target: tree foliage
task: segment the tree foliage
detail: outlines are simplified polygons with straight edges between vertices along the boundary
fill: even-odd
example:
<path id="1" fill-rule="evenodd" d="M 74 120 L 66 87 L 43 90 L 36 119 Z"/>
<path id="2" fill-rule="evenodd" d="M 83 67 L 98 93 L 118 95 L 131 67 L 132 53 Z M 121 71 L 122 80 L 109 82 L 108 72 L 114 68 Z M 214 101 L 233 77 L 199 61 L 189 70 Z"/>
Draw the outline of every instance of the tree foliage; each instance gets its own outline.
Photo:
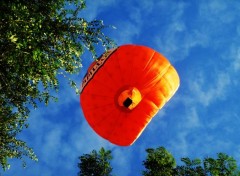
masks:
<path id="1" fill-rule="evenodd" d="M 80 171 L 78 174 L 78 176 L 110 176 L 112 171 L 112 168 L 110 164 L 110 160 L 112 159 L 111 151 L 110 150 L 106 150 L 103 148 L 101 148 L 98 153 L 96 150 L 94 150 L 89 154 L 84 154 L 84 155 L 79 157 L 80 161 L 80 163 L 78 163 L 78 168 L 79 166 Z"/>
<path id="2" fill-rule="evenodd" d="M 85 49 L 90 50 L 95 57 L 96 53 L 95 50 L 97 43 L 107 49 L 114 45 L 108 37 L 104 35 L 103 31 L 106 26 L 99 20 L 94 20 L 89 22 L 84 19 L 79 17 L 80 11 L 85 8 L 85 0 L 79 0 L 1 0 L 0 5 L 0 96 L 0 163 L 3 169 L 9 168 L 7 161 L 8 158 L 21 158 L 26 155 L 36 161 L 36 157 L 32 150 L 21 140 L 17 139 L 17 135 L 23 128 L 27 127 L 27 119 L 29 115 L 31 105 L 36 109 L 39 102 L 43 102 L 47 105 L 51 98 L 55 98 L 51 95 L 52 90 L 57 91 L 59 86 L 59 75 L 66 77 L 70 74 L 78 73 L 81 66 L 81 61 L 80 57 L 83 53 Z M 76 84 L 69 79 L 70 85 L 76 88 Z"/>
<path id="3" fill-rule="evenodd" d="M 234 158 L 223 153 L 218 153 L 217 155 L 217 159 L 216 159 L 209 157 L 204 158 L 202 162 L 200 159 L 197 159 L 191 160 L 188 158 L 182 158 L 181 160 L 185 164 L 181 166 L 177 166 L 175 169 L 176 175 L 180 176 L 184 175 L 185 176 L 189 175 L 190 176 L 238 176 L 240 175 L 240 171 L 238 170 L 236 161 Z"/>
<path id="4" fill-rule="evenodd" d="M 216 159 L 211 157 L 206 157 L 202 160 L 198 158 L 194 159 L 193 160 L 187 157 L 181 157 L 182 165 L 176 165 L 175 159 L 170 152 L 168 152 L 164 147 L 160 147 L 155 149 L 151 148 L 146 149 L 147 155 L 146 159 L 142 162 L 145 168 L 142 173 L 143 176 L 240 176 L 240 171 L 238 168 L 236 160 L 234 158 L 223 153 L 218 153 Z M 111 151 L 102 148 L 98 153 L 94 150 L 89 154 L 85 154 L 79 157 L 80 163 L 77 164 L 80 169 L 79 176 L 108 176 L 111 174 L 112 168 L 110 165 L 110 162 L 112 158 Z"/>
<path id="5" fill-rule="evenodd" d="M 184 165 L 179 165 L 175 166 L 175 159 L 165 148 L 161 147 L 156 149 L 148 149 L 146 150 L 148 154 L 146 160 L 142 162 L 146 170 L 142 172 L 144 176 L 166 175 L 179 176 L 239 176 L 240 172 L 238 169 L 236 160 L 234 158 L 223 153 L 218 153 L 216 159 L 209 157 L 207 157 L 202 160 L 198 158 L 192 160 L 188 157 L 180 158 Z"/>
<path id="6" fill-rule="evenodd" d="M 144 165 L 146 169 L 143 173 L 144 176 L 172 176 L 173 174 L 173 169 L 176 165 L 176 163 L 174 158 L 164 147 L 160 147 L 156 149 L 148 148 L 150 149 L 146 149 L 147 155 L 147 157 L 145 161 L 143 161 L 143 165 Z"/>

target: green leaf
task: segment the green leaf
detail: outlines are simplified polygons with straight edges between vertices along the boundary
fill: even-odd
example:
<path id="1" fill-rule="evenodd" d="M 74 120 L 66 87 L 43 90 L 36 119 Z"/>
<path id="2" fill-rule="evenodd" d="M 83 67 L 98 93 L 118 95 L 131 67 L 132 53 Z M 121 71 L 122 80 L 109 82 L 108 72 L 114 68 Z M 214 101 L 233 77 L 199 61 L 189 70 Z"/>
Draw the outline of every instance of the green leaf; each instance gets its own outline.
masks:
<path id="1" fill-rule="evenodd" d="M 17 35 L 12 35 L 8 38 L 10 39 L 12 43 L 17 43 L 15 42 L 19 39 L 15 36 Z"/>
<path id="2" fill-rule="evenodd" d="M 88 21 L 80 17 L 80 12 L 85 6 L 85 0 L 60 0 L 52 1 L 46 0 L 30 2 L 28 1 L 2 0 L 1 7 L 5 12 L 1 13 L 0 38 L 0 51 L 1 55 L 0 64 L 1 67 L 0 72 L 1 81 L 0 90 L 0 113 L 4 120 L 0 119 L 0 129 L 1 133 L 0 148 L 0 163 L 3 168 L 8 168 L 8 158 L 17 158 L 22 159 L 26 157 L 37 160 L 34 154 L 28 146 L 16 137 L 26 126 L 30 111 L 41 103 L 47 104 L 51 101 L 58 100 L 52 95 L 58 90 L 59 84 L 59 74 L 63 75 L 68 81 L 71 74 L 79 73 L 82 59 L 80 58 L 86 49 L 96 56 L 96 48 L 100 43 L 104 49 L 112 46 L 113 41 L 106 36 L 102 31 L 107 27 L 99 20 Z M 73 87 L 75 92 L 79 93 L 78 87 L 74 81 L 69 81 L 69 87 Z M 70 4 L 71 9 L 66 8 L 66 3 Z"/>

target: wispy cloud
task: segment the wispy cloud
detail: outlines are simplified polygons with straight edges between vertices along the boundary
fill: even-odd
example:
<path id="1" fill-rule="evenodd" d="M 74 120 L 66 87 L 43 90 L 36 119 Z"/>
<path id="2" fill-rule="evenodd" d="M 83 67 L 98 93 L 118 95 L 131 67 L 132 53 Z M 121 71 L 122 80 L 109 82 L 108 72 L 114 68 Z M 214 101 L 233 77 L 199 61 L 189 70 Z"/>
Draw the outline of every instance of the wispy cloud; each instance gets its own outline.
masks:
<path id="1" fill-rule="evenodd" d="M 170 22 L 164 24 L 161 28 L 154 41 L 156 44 L 159 51 L 160 51 L 171 60 L 175 62 L 180 61 L 184 59 L 188 56 L 191 49 L 198 46 L 202 47 L 206 47 L 207 46 L 209 41 L 208 36 L 204 33 L 196 28 L 189 28 L 189 24 L 190 22 L 191 24 L 192 20 L 186 18 L 185 14 L 189 7 L 189 4 L 180 2 L 182 3 L 170 4 L 166 3 L 166 7 L 169 11 L 169 15 L 166 19 Z"/>
<path id="2" fill-rule="evenodd" d="M 112 162 L 113 168 L 113 172 L 114 172 L 118 175 L 128 175 L 132 172 L 130 171 L 134 168 L 132 168 L 132 164 L 131 164 L 128 162 L 132 160 L 132 152 L 127 151 L 126 148 L 120 149 L 122 148 L 116 148 L 114 149 L 112 155 L 113 153 L 114 160 Z"/>
<path id="3" fill-rule="evenodd" d="M 147 45 L 164 54 L 176 67 L 180 74 L 181 85 L 177 93 L 153 119 L 137 141 L 130 147 L 118 147 L 101 138 L 93 131 L 84 118 L 79 105 L 79 96 L 64 83 L 59 92 L 59 103 L 50 103 L 49 107 L 43 107 L 32 112 L 30 120 L 30 127 L 21 135 L 36 152 L 39 156 L 39 163 L 32 165 L 23 171 L 13 165 L 12 170 L 22 175 L 49 175 L 56 175 L 59 171 L 63 175 L 77 174 L 78 170 L 77 166 L 78 156 L 91 151 L 100 149 L 102 146 L 113 151 L 114 158 L 113 163 L 116 175 L 131 175 L 133 171 L 140 169 L 142 160 L 146 157 L 145 148 L 164 146 L 178 158 L 186 156 L 200 157 L 214 154 L 218 152 L 228 152 L 240 160 L 238 136 L 233 133 L 239 133 L 240 116 L 238 95 L 239 91 L 240 50 L 239 45 L 240 29 L 239 16 L 239 2 L 235 1 L 227 2 L 220 0 L 214 0 L 208 3 L 201 1 L 196 3 L 172 1 L 166 1 L 133 0 L 123 3 L 119 0 L 109 0 L 105 1 L 87 1 L 88 8 L 83 13 L 89 20 L 100 16 L 118 28 L 110 33 L 118 44 L 134 43 Z M 91 60 L 84 61 L 83 68 L 80 75 L 74 78 L 80 86 L 81 80 Z"/>
<path id="4" fill-rule="evenodd" d="M 236 72 L 238 72 L 240 69 L 240 47 L 237 46 L 239 45 L 232 45 L 232 46 L 228 52 L 224 57 L 225 57 L 229 60 L 231 61 L 231 67 L 228 69 L 231 69 L 235 71 Z"/>
<path id="5" fill-rule="evenodd" d="M 227 3 L 225 1 L 221 0 L 214 0 L 206 4 L 205 2 L 200 3 L 199 10 L 199 14 L 201 18 L 205 19 L 208 24 L 217 25 L 228 24 L 234 21 L 236 17 L 236 13 L 239 9 L 239 2 L 235 1 L 234 1 Z M 210 26 L 206 27 L 209 28 L 209 27 Z M 217 28 L 216 30 L 218 30 Z"/>
<path id="6" fill-rule="evenodd" d="M 215 78 L 214 80 L 210 81 L 207 74 L 201 73 L 199 75 L 195 80 L 190 80 L 189 83 L 189 88 L 191 91 L 192 98 L 192 102 L 196 103 L 198 102 L 203 105 L 206 106 L 207 106 L 214 101 L 216 101 L 220 99 L 224 99 L 225 98 L 225 94 L 228 89 L 228 85 L 229 86 L 231 82 L 228 74 L 224 73 L 217 73 L 219 72 L 215 73 L 213 77 Z"/>
<path id="7" fill-rule="evenodd" d="M 92 20 L 96 19 L 98 15 L 102 12 L 107 10 L 107 7 L 111 6 L 115 6 L 114 5 L 116 1 L 117 0 L 106 0 L 104 1 L 87 1 L 86 4 L 87 8 L 83 10 L 81 14 L 80 15 L 88 20 Z"/>
<path id="8" fill-rule="evenodd" d="M 139 27 L 135 25 L 125 21 L 122 21 L 117 24 L 116 23 L 117 31 L 115 37 L 116 40 L 118 45 L 129 44 L 134 43 L 134 37 L 138 36 L 140 32 L 140 28 L 137 28 Z"/>

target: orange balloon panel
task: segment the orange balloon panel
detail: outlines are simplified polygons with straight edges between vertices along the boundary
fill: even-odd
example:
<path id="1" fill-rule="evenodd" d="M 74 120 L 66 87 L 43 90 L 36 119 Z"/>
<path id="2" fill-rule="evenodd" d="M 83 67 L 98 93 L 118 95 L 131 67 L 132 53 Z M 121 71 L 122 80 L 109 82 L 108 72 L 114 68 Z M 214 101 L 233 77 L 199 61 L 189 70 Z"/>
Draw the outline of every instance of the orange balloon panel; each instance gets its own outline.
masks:
<path id="1" fill-rule="evenodd" d="M 121 146 L 127 146 L 133 144 L 154 116 L 175 93 L 179 86 L 179 76 L 174 68 L 164 56 L 150 48 L 144 46 L 132 45 L 124 45 L 114 49 L 113 49 L 103 54 L 97 61 L 93 62 L 89 68 L 87 73 L 84 78 L 82 84 L 82 91 L 80 95 L 80 102 L 86 119 L 95 132 L 112 143 Z"/>

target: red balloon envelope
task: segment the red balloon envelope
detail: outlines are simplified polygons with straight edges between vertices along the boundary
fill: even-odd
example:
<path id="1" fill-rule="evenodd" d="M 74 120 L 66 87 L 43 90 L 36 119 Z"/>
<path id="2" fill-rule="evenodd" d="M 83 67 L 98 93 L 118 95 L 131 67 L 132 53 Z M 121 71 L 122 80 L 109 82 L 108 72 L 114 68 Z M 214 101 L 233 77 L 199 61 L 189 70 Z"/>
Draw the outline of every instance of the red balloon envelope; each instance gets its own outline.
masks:
<path id="1" fill-rule="evenodd" d="M 179 76 L 174 68 L 164 56 L 150 48 L 144 46 L 132 45 L 124 45 L 114 49 L 113 49 L 105 53 L 96 61 L 91 64 L 86 75 L 83 80 L 82 85 L 82 91 L 80 95 L 80 101 L 86 120 L 96 133 L 114 144 L 122 146 L 127 146 L 133 144 L 154 116 L 175 93 L 179 86 Z"/>

